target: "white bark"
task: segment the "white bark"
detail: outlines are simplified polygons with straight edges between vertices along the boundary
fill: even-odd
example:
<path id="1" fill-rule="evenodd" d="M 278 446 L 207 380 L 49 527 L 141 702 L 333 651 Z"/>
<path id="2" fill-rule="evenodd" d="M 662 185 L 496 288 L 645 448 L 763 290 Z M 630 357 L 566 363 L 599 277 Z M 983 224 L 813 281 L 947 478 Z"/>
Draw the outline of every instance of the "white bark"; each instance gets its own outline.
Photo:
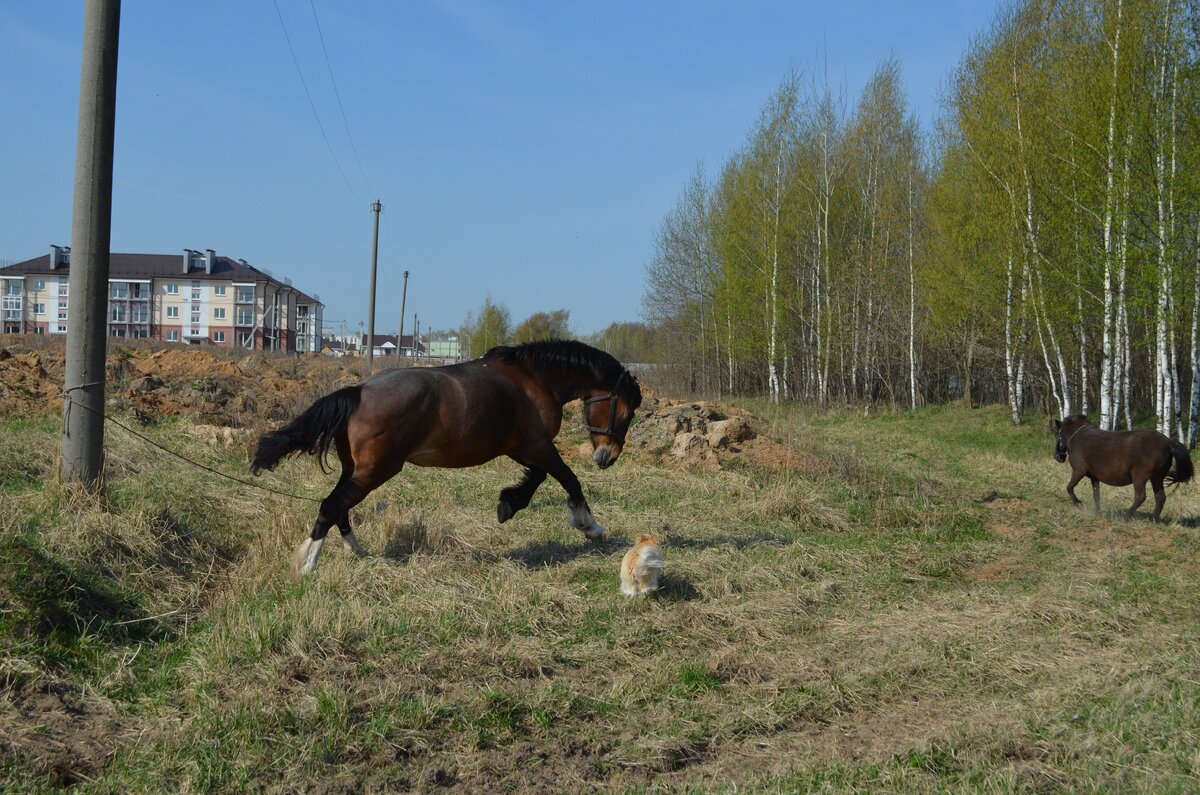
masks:
<path id="1" fill-rule="evenodd" d="M 1114 381 L 1115 372 L 1120 366 L 1117 359 L 1118 354 L 1114 347 L 1116 316 L 1113 298 L 1113 282 L 1114 252 L 1113 229 L 1115 194 L 1115 155 L 1116 117 L 1120 42 L 1123 9 L 1121 0 L 1117 2 L 1117 23 L 1112 46 L 1112 72 L 1106 157 L 1106 185 L 1103 227 L 1104 254 L 1103 320 L 1102 361 L 1100 379 L 1100 429 L 1115 430 L 1117 411 L 1115 406 Z"/>

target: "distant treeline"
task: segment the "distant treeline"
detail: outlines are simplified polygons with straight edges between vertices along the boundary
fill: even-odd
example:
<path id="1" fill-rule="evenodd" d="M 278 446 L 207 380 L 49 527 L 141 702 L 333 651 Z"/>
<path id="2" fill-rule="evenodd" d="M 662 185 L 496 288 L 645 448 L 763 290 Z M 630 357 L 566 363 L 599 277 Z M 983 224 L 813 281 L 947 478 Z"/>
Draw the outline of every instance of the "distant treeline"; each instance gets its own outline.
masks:
<path id="1" fill-rule="evenodd" d="M 924 135 L 904 95 L 899 63 L 883 62 L 852 106 L 821 80 L 789 74 L 766 103 L 743 147 L 712 175 L 699 167 L 659 229 L 643 302 L 658 358 L 675 365 L 663 374 L 671 388 L 710 395 L 756 395 L 826 404 L 888 403 L 907 407 L 960 399 L 1008 402 L 1015 421 L 1031 410 L 1060 415 L 1092 411 L 1106 427 L 1129 423 L 1135 413 L 1152 412 L 1165 432 L 1194 439 L 1200 395 L 1197 373 L 1200 217 L 1198 35 L 1200 16 L 1196 0 L 1031 0 L 1008 7 L 974 39 L 946 86 L 937 131 Z"/>

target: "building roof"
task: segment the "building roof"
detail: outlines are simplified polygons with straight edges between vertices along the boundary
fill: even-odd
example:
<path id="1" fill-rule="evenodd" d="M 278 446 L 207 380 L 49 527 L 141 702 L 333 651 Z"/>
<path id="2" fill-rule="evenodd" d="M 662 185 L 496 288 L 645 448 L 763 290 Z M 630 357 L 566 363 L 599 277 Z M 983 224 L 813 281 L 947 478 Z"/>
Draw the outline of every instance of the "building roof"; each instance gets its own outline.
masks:
<path id="1" fill-rule="evenodd" d="M 250 265 L 244 261 L 222 256 L 215 256 L 211 275 L 205 271 L 203 256 L 196 257 L 187 273 L 182 270 L 183 254 L 140 254 L 115 252 L 110 254 L 109 279 L 163 279 L 178 278 L 251 282 L 262 282 L 295 291 L 299 303 L 321 304 L 320 302 L 304 293 L 294 286 L 278 279 Z M 69 262 L 50 269 L 51 254 L 47 254 L 0 268 L 0 276 L 53 275 L 69 273 Z"/>

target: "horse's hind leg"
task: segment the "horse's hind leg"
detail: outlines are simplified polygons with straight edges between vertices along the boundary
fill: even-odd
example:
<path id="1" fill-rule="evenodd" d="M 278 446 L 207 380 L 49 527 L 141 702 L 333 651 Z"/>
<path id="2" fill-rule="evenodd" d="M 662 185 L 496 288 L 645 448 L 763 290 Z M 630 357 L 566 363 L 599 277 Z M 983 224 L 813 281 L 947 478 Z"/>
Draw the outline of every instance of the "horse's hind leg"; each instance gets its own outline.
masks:
<path id="1" fill-rule="evenodd" d="M 532 467 L 527 467 L 521 482 L 514 486 L 506 488 L 501 491 L 497 509 L 498 522 L 502 524 L 512 517 L 518 511 L 528 506 L 534 493 L 548 475 L 545 471 Z"/>
<path id="2" fill-rule="evenodd" d="M 1165 503 L 1164 477 L 1150 479 L 1155 499 L 1155 506 L 1152 517 L 1153 521 L 1157 522 L 1160 521 L 1160 515 Z"/>
<path id="3" fill-rule="evenodd" d="M 1126 512 L 1126 518 L 1133 518 L 1138 507 L 1145 501 L 1146 497 L 1145 485 L 1147 481 L 1143 480 L 1135 480 L 1133 484 L 1134 488 L 1134 502 Z M 1157 519 L 1157 510 L 1154 517 Z"/>
<path id="4" fill-rule="evenodd" d="M 1100 484 L 1098 478 L 1091 476 L 1090 477 L 1093 495 L 1094 507 L 1094 512 L 1096 516 L 1099 516 L 1101 511 L 1100 504 Z"/>
<path id="5" fill-rule="evenodd" d="M 370 490 L 364 489 L 351 478 L 345 469 L 337 484 L 331 492 L 321 503 L 317 518 L 310 535 L 297 550 L 295 564 L 298 576 L 303 577 L 316 569 L 323 544 L 330 527 L 337 526 L 341 529 L 344 540 L 357 555 L 364 556 L 368 553 L 354 534 L 349 521 L 349 510 L 360 502 Z"/>

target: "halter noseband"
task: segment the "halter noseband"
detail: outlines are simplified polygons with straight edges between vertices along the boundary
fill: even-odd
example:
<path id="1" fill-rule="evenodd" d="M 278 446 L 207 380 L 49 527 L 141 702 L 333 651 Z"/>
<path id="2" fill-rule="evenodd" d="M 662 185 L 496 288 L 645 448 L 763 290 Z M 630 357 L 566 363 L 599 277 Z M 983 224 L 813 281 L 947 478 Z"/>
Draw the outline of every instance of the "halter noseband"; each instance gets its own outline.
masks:
<path id="1" fill-rule="evenodd" d="M 583 400 L 584 409 L 583 416 L 586 429 L 590 432 L 605 435 L 615 440 L 623 446 L 625 441 L 623 436 L 619 437 L 616 433 L 616 407 L 619 390 L 628 373 L 623 370 L 610 394 L 587 398 Z M 606 400 L 610 401 L 608 428 L 602 428 L 591 425 L 588 416 L 588 406 Z"/>

